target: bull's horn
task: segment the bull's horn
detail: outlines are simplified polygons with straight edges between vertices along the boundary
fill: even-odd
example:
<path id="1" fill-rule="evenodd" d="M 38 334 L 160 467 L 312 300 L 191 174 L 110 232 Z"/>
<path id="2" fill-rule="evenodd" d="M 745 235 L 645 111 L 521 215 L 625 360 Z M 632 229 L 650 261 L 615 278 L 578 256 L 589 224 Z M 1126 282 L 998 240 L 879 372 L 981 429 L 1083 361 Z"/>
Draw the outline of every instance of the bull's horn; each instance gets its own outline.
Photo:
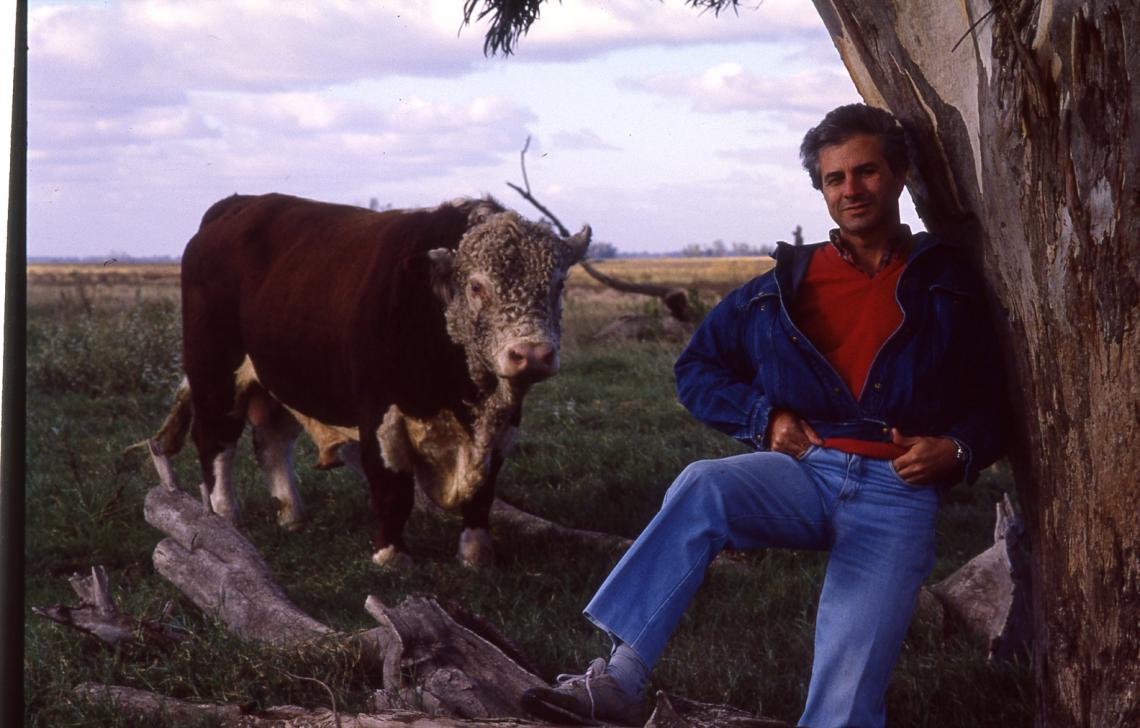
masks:
<path id="1" fill-rule="evenodd" d="M 592 235 L 592 228 L 586 223 L 578 233 L 566 239 L 575 261 L 580 260 L 585 257 Z"/>

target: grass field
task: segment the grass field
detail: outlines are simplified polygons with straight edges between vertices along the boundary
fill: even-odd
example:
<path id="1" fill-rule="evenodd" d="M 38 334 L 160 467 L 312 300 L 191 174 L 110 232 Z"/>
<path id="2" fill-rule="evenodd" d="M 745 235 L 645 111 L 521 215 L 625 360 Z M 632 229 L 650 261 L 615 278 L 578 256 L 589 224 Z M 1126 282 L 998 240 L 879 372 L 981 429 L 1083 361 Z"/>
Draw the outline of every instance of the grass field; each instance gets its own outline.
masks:
<path id="1" fill-rule="evenodd" d="M 27 460 L 27 606 L 75 602 L 66 578 L 97 563 L 108 567 L 114 594 L 123 608 L 153 619 L 172 601 L 171 619 L 192 637 L 170 653 L 113 652 L 27 612 L 25 685 L 29 726 L 131 725 L 109 707 L 77 704 L 69 691 L 83 680 L 125 684 L 187 699 L 267 706 L 286 703 L 328 707 L 324 687 L 286 674 L 317 678 L 333 689 L 339 710 L 366 711 L 368 678 L 348 654 L 281 652 L 241 644 L 154 573 L 149 556 L 160 535 L 142 519 L 142 496 L 157 480 L 144 454 L 123 448 L 152 434 L 166 413 L 178 377 L 179 328 L 176 268 L 168 267 L 33 267 L 29 272 Z M 606 652 L 607 642 L 579 612 L 614 563 L 614 556 L 495 530 L 498 566 L 477 574 L 454 563 L 459 521 L 417 512 L 409 526 L 409 539 L 419 563 L 404 574 L 381 571 L 368 560 L 370 525 L 367 491 L 349 472 L 316 472 L 314 447 L 302 439 L 296 458 L 309 521 L 301 533 L 285 534 L 273 527 L 273 508 L 244 437 L 237 458 L 237 479 L 249 535 L 293 601 L 319 619 L 344 630 L 371 626 L 362 604 L 369 593 L 392 605 L 413 591 L 456 598 L 504 629 L 549 677 Z M 674 401 L 671 366 L 681 344 L 650 341 L 616 345 L 592 340 L 592 334 L 615 315 L 655 310 L 655 302 L 599 289 L 576 270 L 567 293 L 562 372 L 530 393 L 519 444 L 501 474 L 499 492 L 507 501 L 563 524 L 634 536 L 651 517 L 671 479 L 691 460 L 740 452 L 738 444 L 698 424 Z M 799 714 L 809 675 L 813 617 L 824 561 L 819 553 L 772 552 L 750 554 L 748 573 L 712 573 L 654 673 L 654 686 L 700 700 L 721 702 L 793 722 Z M 1029 726 L 1033 699 L 1029 665 L 989 666 L 981 646 L 920 621 L 912 627 L 887 700 L 893 726 Z M 932 581 L 942 578 L 990 544 L 994 504 L 1010 486 L 1007 477 L 990 470 L 976 486 L 952 490 L 939 518 L 940 556 Z M 691 288 L 702 305 L 759 270 L 688 261 L 607 261 L 602 272 Z M 174 461 L 183 485 L 199 481 L 189 450 Z"/>

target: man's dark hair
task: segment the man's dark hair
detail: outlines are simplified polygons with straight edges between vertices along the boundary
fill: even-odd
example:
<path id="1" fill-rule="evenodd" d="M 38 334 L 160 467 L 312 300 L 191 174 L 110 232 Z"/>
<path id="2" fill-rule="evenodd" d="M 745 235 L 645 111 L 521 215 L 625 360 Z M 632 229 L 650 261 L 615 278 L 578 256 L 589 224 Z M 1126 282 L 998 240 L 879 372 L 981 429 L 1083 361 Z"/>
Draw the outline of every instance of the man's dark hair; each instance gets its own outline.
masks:
<path id="1" fill-rule="evenodd" d="M 803 167 L 808 171 L 814 188 L 821 189 L 822 183 L 819 165 L 819 155 L 822 148 L 843 143 L 855 135 L 864 134 L 878 136 L 881 142 L 883 153 L 892 171 L 896 174 L 904 174 L 909 166 L 909 157 L 904 130 L 892 114 L 886 111 L 863 104 L 851 104 L 838 107 L 829 112 L 818 125 L 810 129 L 805 136 L 800 148 L 800 155 Z"/>

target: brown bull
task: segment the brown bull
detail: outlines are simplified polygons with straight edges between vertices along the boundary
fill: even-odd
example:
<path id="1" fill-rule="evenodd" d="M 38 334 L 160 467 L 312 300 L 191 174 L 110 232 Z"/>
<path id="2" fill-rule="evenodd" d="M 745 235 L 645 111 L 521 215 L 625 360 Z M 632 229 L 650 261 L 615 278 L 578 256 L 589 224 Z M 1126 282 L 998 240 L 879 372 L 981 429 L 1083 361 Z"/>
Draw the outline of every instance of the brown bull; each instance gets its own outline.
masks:
<path id="1" fill-rule="evenodd" d="M 279 195 L 233 196 L 212 206 L 182 256 L 183 358 L 193 412 L 192 432 L 211 505 L 222 516 L 236 521 L 238 512 L 231 472 L 234 447 L 248 420 L 253 425 L 255 450 L 280 509 L 279 523 L 290 528 L 302 519 L 291 463 L 292 444 L 300 429 L 294 416 L 354 430 L 360 443 L 360 465 L 370 485 L 377 525 L 372 559 L 381 564 L 407 558 L 403 530 L 414 501 L 413 479 L 436 480 L 436 501 L 460 509 L 465 526 L 459 555 L 470 562 L 489 549 L 488 518 L 505 446 L 519 420 L 522 399 L 530 385 L 558 371 L 562 289 L 568 267 L 583 257 L 590 238 L 589 228 L 566 240 L 489 200 L 461 200 L 432 209 L 378 212 Z"/>

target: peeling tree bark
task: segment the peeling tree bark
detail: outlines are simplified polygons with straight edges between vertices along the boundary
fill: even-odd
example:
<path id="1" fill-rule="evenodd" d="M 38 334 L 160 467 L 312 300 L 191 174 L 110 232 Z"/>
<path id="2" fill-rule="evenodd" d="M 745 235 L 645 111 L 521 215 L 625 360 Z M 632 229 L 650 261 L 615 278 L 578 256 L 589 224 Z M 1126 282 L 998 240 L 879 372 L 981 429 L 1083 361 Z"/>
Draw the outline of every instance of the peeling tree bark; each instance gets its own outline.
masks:
<path id="1" fill-rule="evenodd" d="M 1013 0 L 1009 2 L 918 0 L 865 3 L 848 0 L 813 0 L 860 91 L 868 102 L 892 110 L 914 134 L 918 156 L 910 186 L 918 211 L 931 231 L 968 245 L 991 287 L 1008 370 L 1014 379 L 1013 407 L 1018 416 L 1013 462 L 1033 550 L 1035 664 L 1038 702 L 1037 721 L 1040 726 L 1128 726 L 1140 724 L 1140 530 L 1135 526 L 1137 473 L 1140 469 L 1140 191 L 1140 8 L 1134 0 Z"/>

